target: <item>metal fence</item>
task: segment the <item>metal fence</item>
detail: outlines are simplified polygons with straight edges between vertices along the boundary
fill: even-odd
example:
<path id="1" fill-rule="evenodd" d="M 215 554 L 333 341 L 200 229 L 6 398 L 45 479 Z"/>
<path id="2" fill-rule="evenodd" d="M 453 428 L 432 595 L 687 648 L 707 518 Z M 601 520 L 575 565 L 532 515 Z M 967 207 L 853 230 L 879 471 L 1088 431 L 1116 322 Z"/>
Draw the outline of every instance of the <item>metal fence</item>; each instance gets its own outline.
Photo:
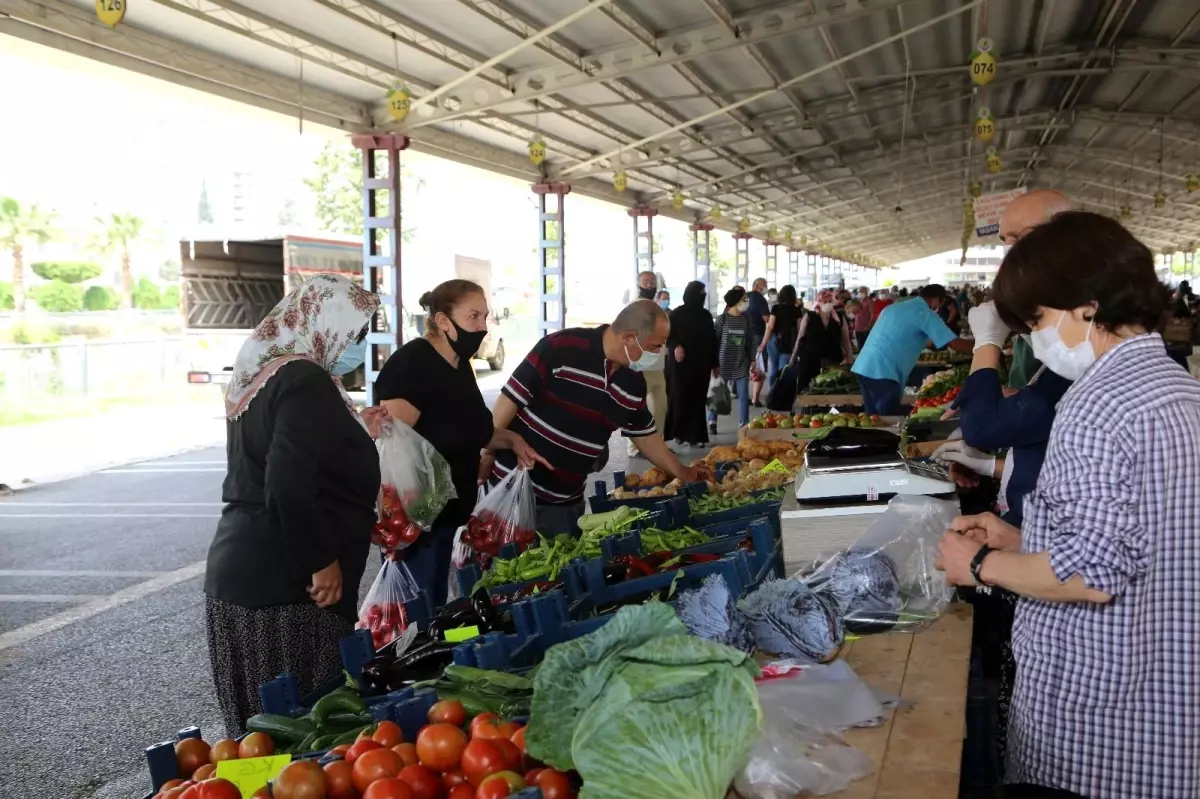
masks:
<path id="1" fill-rule="evenodd" d="M 105 341 L 83 340 L 50 344 L 0 346 L 0 404 L 23 405 L 53 398 L 97 398 L 128 397 L 168 385 L 181 384 L 187 369 L 183 337 L 163 337 L 158 339 Z"/>

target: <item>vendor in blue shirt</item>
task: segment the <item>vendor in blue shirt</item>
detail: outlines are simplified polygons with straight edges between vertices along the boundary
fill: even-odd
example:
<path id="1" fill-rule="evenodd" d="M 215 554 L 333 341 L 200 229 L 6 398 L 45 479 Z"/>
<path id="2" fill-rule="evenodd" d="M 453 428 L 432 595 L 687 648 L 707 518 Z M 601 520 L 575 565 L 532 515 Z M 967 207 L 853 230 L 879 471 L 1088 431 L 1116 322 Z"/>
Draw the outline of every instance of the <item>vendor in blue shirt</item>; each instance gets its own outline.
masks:
<path id="1" fill-rule="evenodd" d="M 930 284 L 921 289 L 919 297 L 899 301 L 886 308 L 874 325 L 852 369 L 858 377 L 862 389 L 864 410 L 869 414 L 885 416 L 899 414 L 904 386 L 921 353 L 930 341 L 936 349 L 950 348 L 961 353 L 972 353 L 972 343 L 956 336 L 938 315 L 938 311 L 947 298 L 946 290 L 942 285 Z"/>

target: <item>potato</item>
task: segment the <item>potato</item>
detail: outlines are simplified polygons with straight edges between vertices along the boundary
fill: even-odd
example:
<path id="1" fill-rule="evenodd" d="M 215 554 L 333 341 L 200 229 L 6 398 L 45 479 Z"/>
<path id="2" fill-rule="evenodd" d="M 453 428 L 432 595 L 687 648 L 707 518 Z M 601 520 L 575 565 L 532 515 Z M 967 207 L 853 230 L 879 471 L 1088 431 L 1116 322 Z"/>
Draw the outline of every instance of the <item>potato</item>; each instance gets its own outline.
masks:
<path id="1" fill-rule="evenodd" d="M 757 459 L 751 460 L 748 467 L 750 471 L 755 472 L 759 471 L 767 466 L 767 461 L 760 458 L 755 458 Z"/>

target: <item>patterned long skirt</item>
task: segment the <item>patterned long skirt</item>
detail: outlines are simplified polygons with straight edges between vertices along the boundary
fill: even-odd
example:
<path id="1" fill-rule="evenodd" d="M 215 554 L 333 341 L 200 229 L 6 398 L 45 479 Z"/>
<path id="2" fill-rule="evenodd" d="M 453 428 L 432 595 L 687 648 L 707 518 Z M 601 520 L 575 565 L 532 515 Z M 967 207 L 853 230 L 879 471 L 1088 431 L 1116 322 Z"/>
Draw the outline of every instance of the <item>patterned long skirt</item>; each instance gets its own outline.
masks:
<path id="1" fill-rule="evenodd" d="M 206 623 L 210 660 L 218 703 L 224 718 L 227 736 L 235 736 L 244 733 L 246 720 L 260 712 L 259 685 L 286 672 L 292 672 L 297 678 L 302 696 L 341 670 L 339 640 L 353 632 L 354 623 L 330 611 L 311 605 L 288 605 L 260 608 L 248 608 L 226 603 L 206 594 Z"/>

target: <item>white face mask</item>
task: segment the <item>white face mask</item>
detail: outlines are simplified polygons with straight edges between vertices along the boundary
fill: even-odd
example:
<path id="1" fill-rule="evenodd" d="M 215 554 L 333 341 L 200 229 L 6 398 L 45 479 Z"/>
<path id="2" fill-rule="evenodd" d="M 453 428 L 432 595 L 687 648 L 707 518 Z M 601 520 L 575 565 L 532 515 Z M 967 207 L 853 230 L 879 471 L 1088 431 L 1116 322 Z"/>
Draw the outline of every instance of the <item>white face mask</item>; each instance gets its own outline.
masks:
<path id="1" fill-rule="evenodd" d="M 642 354 L 639 359 L 633 360 L 629 353 L 627 345 L 623 346 L 626 357 L 630 360 L 629 368 L 638 372 L 649 370 L 657 366 L 662 356 L 662 352 L 654 352 L 646 350 L 641 343 L 640 340 L 635 338 L 639 346 L 642 350 Z"/>
<path id="2" fill-rule="evenodd" d="M 1064 310 L 1054 328 L 1046 328 L 1033 331 L 1031 335 L 1031 343 L 1034 355 L 1040 361 L 1050 370 L 1071 381 L 1077 381 L 1097 359 L 1090 341 L 1090 335 L 1094 322 L 1089 322 L 1087 333 L 1080 343 L 1072 347 L 1067 347 L 1059 334 L 1059 328 L 1069 314 Z"/>
<path id="3" fill-rule="evenodd" d="M 750 304 L 748 300 L 744 300 L 739 303 L 737 307 L 738 311 L 744 313 L 749 309 Z"/>
<path id="4" fill-rule="evenodd" d="M 820 303 L 820 312 L 827 314 L 832 313 L 834 308 L 834 304 L 830 302 Z"/>

